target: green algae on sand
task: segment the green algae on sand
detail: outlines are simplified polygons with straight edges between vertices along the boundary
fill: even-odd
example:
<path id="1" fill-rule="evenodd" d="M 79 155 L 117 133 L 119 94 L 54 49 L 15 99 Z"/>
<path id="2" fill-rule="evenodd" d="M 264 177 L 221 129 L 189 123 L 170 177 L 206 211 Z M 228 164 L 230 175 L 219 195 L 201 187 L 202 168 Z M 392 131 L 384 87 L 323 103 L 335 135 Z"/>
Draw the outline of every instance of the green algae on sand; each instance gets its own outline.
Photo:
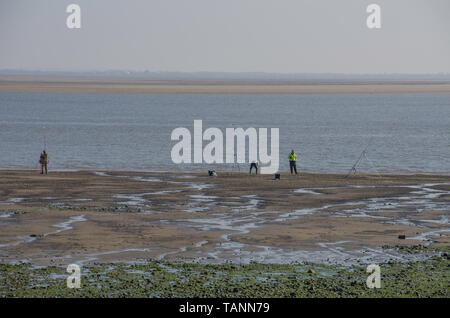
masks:
<path id="1" fill-rule="evenodd" d="M 393 263 L 381 264 L 381 289 L 369 289 L 366 284 L 368 274 L 363 266 L 342 267 L 338 266 L 311 264 L 270 264 L 252 263 L 244 265 L 236 264 L 220 264 L 222 265 L 149 261 L 139 264 L 111 263 L 100 263 L 82 267 L 81 289 L 68 289 L 66 283 L 68 275 L 65 267 L 56 266 L 42 267 L 34 267 L 29 264 L 20 264 L 16 265 L 0 264 L 0 297 L 450 297 L 450 247 L 435 249 L 439 253 L 429 260 L 405 263 Z M 411 247 L 411 253 L 424 249 Z"/>

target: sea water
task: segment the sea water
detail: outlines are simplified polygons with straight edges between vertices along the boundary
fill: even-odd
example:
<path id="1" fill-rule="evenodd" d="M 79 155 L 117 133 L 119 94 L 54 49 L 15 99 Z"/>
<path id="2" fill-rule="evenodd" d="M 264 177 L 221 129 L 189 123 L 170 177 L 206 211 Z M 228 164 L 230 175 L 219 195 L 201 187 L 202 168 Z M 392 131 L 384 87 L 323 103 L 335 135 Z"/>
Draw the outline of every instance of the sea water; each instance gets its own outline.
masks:
<path id="1" fill-rule="evenodd" d="M 231 128 L 263 127 L 280 129 L 280 170 L 289 170 L 288 157 L 291 148 L 299 155 L 298 168 L 304 171 L 327 172 L 347 172 L 367 146 L 367 151 L 358 168 L 361 172 L 419 172 L 450 173 L 450 94 L 87 94 L 65 93 L 0 93 L 0 169 L 24 169 L 37 168 L 40 152 L 45 148 L 50 154 L 50 170 L 81 169 L 107 169 L 161 171 L 176 170 L 208 170 L 212 165 L 201 164 L 177 165 L 172 162 L 170 154 L 172 146 L 177 142 L 170 139 L 172 130 L 178 127 L 185 127 L 192 130 L 194 120 L 201 119 L 204 127 Z M 248 165 L 218 164 L 212 166 L 217 170 L 248 171 Z"/>

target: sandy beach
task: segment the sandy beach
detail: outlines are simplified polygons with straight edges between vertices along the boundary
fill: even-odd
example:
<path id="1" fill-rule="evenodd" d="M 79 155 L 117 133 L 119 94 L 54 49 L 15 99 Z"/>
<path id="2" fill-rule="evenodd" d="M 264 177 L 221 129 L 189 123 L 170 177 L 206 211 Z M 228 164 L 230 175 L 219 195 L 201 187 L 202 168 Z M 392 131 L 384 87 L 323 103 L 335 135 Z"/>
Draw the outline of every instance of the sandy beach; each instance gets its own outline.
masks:
<path id="1" fill-rule="evenodd" d="M 343 83 L 306 83 L 274 81 L 269 82 L 245 81 L 226 81 L 156 80 L 110 79 L 59 78 L 7 77 L 0 77 L 0 92 L 38 92 L 53 93 L 57 92 L 66 93 L 101 93 L 160 94 L 394 94 L 417 93 L 450 93 L 450 83 L 438 81 L 434 82 L 419 81 L 413 82 L 383 83 L 384 82 L 374 83 L 368 82 L 341 84 Z"/>
<path id="2" fill-rule="evenodd" d="M 409 261 L 426 256 L 418 254 L 401 255 L 382 247 L 402 245 L 450 246 L 448 217 L 450 196 L 450 177 L 442 175 L 415 174 L 407 175 L 349 175 L 303 173 L 298 176 L 283 174 L 280 181 L 273 180 L 273 176 L 224 173 L 215 178 L 199 173 L 161 173 L 110 171 L 53 172 L 43 176 L 35 171 L 2 170 L 0 176 L 0 263 L 25 261 L 44 265 L 78 263 L 82 264 L 101 261 L 121 261 L 134 262 L 141 259 L 211 263 L 248 263 L 254 261 L 266 263 L 286 263 L 307 261 L 328 264 L 352 265 L 380 261 Z"/>

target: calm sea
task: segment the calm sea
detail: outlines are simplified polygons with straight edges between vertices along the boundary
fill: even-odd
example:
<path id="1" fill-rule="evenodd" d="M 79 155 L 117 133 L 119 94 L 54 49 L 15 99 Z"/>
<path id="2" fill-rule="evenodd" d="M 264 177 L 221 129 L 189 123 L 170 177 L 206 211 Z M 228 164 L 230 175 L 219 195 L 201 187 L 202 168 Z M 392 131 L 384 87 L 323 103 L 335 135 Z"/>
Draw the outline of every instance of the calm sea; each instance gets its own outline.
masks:
<path id="1" fill-rule="evenodd" d="M 272 95 L 250 94 L 239 95 L 159 94 L 77 94 L 55 93 L 0 93 L 0 169 L 25 168 L 37 168 L 40 153 L 45 146 L 51 156 L 51 169 L 106 169 L 166 171 L 173 169 L 199 170 L 211 168 L 206 165 L 176 165 L 171 162 L 170 151 L 175 142 L 169 140 L 172 130 L 177 127 L 186 127 L 193 131 L 193 120 L 203 119 L 203 128 L 214 127 L 222 128 L 275 127 L 280 128 L 280 170 L 288 170 L 287 156 L 292 147 L 299 155 L 299 166 L 302 170 L 326 172 L 345 172 L 349 170 L 367 145 L 367 157 L 362 160 L 359 170 L 363 172 L 427 172 L 450 173 L 450 94 L 296 95 Z M 214 166 L 220 170 L 239 169 L 229 164 Z M 239 168 L 246 171 L 248 166 L 243 164 Z"/>

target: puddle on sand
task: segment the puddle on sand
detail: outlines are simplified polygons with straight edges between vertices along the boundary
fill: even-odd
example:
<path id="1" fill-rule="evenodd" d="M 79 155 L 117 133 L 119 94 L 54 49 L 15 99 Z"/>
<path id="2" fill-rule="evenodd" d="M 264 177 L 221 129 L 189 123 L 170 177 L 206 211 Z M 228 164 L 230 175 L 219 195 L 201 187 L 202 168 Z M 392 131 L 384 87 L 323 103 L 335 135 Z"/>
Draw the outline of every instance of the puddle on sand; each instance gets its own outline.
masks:
<path id="1" fill-rule="evenodd" d="M 186 212 L 205 212 L 218 205 L 216 201 L 219 197 L 214 196 L 210 196 L 203 194 L 198 194 L 196 195 L 188 195 L 191 199 L 189 203 L 187 204 L 188 208 L 183 210 Z"/>
<path id="2" fill-rule="evenodd" d="M 132 180 L 146 182 L 164 182 L 160 179 L 155 177 L 143 177 L 140 176 L 136 177 L 131 177 Z"/>
<path id="3" fill-rule="evenodd" d="M 57 234 L 62 232 L 65 231 L 74 229 L 72 225 L 74 223 L 87 221 L 83 214 L 79 216 L 75 216 L 71 217 L 66 221 L 56 224 L 55 224 L 51 226 L 56 227 L 59 229 L 57 230 L 39 235 L 18 236 L 16 237 L 19 241 L 14 242 L 12 243 L 0 244 L 0 248 L 5 247 L 10 247 L 17 246 L 21 244 L 29 243 L 34 241 L 38 238 L 47 237 L 47 236 Z"/>
<path id="4" fill-rule="evenodd" d="M 172 184 L 177 184 L 182 185 L 188 188 L 201 191 L 202 190 L 215 187 L 215 185 L 213 184 L 204 183 L 194 182 L 189 182 L 171 181 L 166 182 Z"/>
<path id="5" fill-rule="evenodd" d="M 106 177 L 113 177 L 113 176 L 104 172 L 94 171 L 96 172 L 92 172 L 92 174 L 99 176 Z"/>
<path id="6" fill-rule="evenodd" d="M 72 224 L 78 222 L 83 222 L 88 220 L 83 216 L 85 215 L 81 215 L 79 216 L 75 216 L 68 218 L 70 219 L 66 221 L 58 224 L 53 225 L 53 227 L 57 227 L 59 229 L 58 230 L 48 233 L 47 233 L 42 236 L 46 236 L 60 233 L 64 231 L 70 230 L 74 229 L 73 228 Z"/>
<path id="7" fill-rule="evenodd" d="M 47 196 L 49 197 L 42 197 L 39 199 L 44 200 L 62 200 L 71 199 L 71 197 L 53 197 Z"/>
<path id="8" fill-rule="evenodd" d="M 426 220 L 419 220 L 420 222 L 431 223 L 439 224 L 448 225 L 450 224 L 449 221 L 449 217 L 446 215 L 442 215 L 440 219 L 436 220 L 432 219 Z"/>
<path id="9" fill-rule="evenodd" d="M 2 201 L 0 201 L 0 205 L 11 205 L 15 204 L 20 203 L 26 200 L 26 198 L 21 198 L 17 197 L 19 198 L 10 198 L 6 200 Z"/>
<path id="10" fill-rule="evenodd" d="M 232 208 L 231 212 L 239 212 L 250 211 L 258 209 L 258 207 L 263 201 L 263 200 L 251 198 L 248 202 L 247 205 L 236 207 Z"/>
<path id="11" fill-rule="evenodd" d="M 127 178 L 135 181 L 150 182 L 164 182 L 160 179 L 155 177 L 148 176 L 150 177 L 142 176 L 130 176 L 116 175 L 112 175 L 108 173 L 104 172 L 94 171 L 92 174 L 103 177 L 125 178 Z"/>
<path id="12" fill-rule="evenodd" d="M 182 192 L 182 190 L 161 190 L 163 191 L 159 191 L 148 193 L 148 195 L 163 195 L 167 194 L 176 193 Z"/>
<path id="13" fill-rule="evenodd" d="M 183 253 L 187 251 L 187 248 L 185 247 L 181 247 L 175 251 L 167 252 L 159 255 L 156 259 L 158 260 L 162 260 L 166 259 L 167 256 L 170 255 L 176 254 Z"/>
<path id="14" fill-rule="evenodd" d="M 19 236 L 15 237 L 20 241 L 18 241 L 12 243 L 0 244 L 0 248 L 7 247 L 12 247 L 20 245 L 20 244 L 29 243 L 37 239 L 35 238 L 37 237 L 27 236 Z"/>
<path id="15" fill-rule="evenodd" d="M 216 199 L 218 199 L 218 197 L 216 196 L 210 196 L 202 194 L 198 194 L 200 195 L 189 195 L 192 199 L 198 202 L 212 202 Z"/>
<path id="16" fill-rule="evenodd" d="M 278 218 L 274 219 L 275 222 L 284 222 L 289 220 L 296 219 L 302 216 L 314 214 L 314 213 L 326 208 L 327 207 L 322 207 L 324 208 L 311 208 L 301 209 L 286 213 L 280 214 Z"/>
<path id="17" fill-rule="evenodd" d="M 405 239 L 416 240 L 424 241 L 428 242 L 424 245 L 428 246 L 436 242 L 441 237 L 446 236 L 448 236 L 443 233 L 450 233 L 450 228 L 446 228 L 446 229 L 433 230 L 431 231 L 425 232 L 413 237 L 408 237 Z"/>
<path id="18" fill-rule="evenodd" d="M 0 218 L 9 218 L 14 215 L 14 212 L 10 211 L 7 211 L 7 212 L 0 214 Z"/>
<path id="19" fill-rule="evenodd" d="M 202 207 L 194 207 L 186 209 L 185 209 L 182 211 L 193 213 L 200 212 L 204 212 L 209 210 L 211 208 L 206 206 Z"/>
<path id="20" fill-rule="evenodd" d="M 308 188 L 302 188 L 304 189 L 300 189 L 294 190 L 295 193 L 310 194 L 316 195 L 320 195 L 323 194 L 319 192 Z"/>
<path id="21" fill-rule="evenodd" d="M 199 248 L 209 243 L 209 241 L 202 241 L 195 244 L 196 249 L 197 248 Z"/>
<path id="22" fill-rule="evenodd" d="M 172 176 L 172 178 L 181 179 L 189 179 L 198 178 L 198 176 L 188 175 L 174 175 L 176 176 Z"/>
<path id="23" fill-rule="evenodd" d="M 140 206 L 149 207 L 148 203 L 150 203 L 150 201 L 142 197 L 145 196 L 152 194 L 150 193 L 143 193 L 139 194 L 116 194 L 111 197 L 118 199 L 126 200 L 128 201 L 124 201 L 116 202 L 118 204 L 130 206 Z"/>
<path id="24" fill-rule="evenodd" d="M 112 255 L 119 254 L 134 252 L 148 252 L 152 250 L 148 248 L 125 248 L 127 249 L 116 250 L 106 251 L 88 254 L 81 257 L 76 257 L 79 259 L 72 261 L 79 265 L 81 265 L 98 260 L 102 256 Z"/>

